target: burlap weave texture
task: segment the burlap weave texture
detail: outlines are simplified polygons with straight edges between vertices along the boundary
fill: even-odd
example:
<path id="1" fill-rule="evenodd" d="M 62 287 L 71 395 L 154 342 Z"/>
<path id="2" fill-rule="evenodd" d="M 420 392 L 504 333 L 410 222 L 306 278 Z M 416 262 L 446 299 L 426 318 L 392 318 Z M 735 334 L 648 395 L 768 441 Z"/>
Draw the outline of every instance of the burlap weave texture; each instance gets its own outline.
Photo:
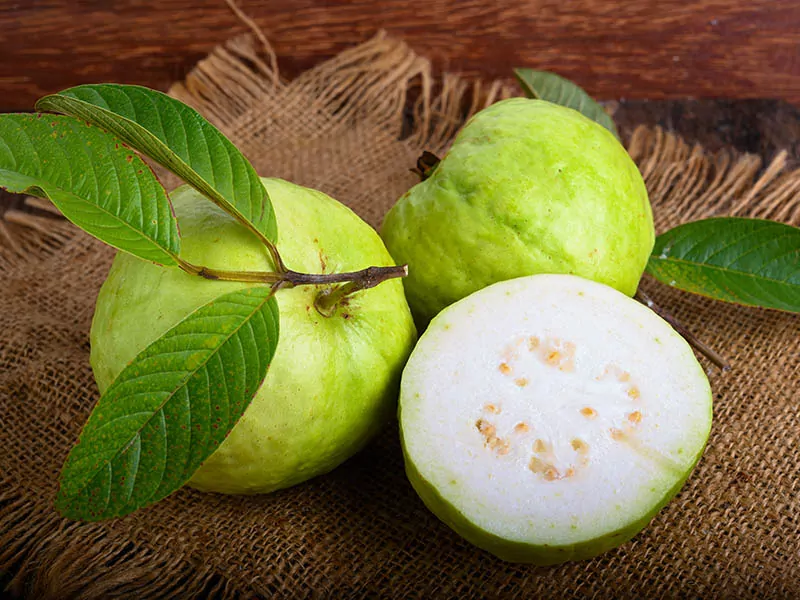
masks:
<path id="1" fill-rule="evenodd" d="M 0 231 L 0 569 L 14 571 L 11 589 L 32 598 L 179 597 L 488 597 L 533 598 L 642 597 L 800 597 L 800 319 L 795 315 L 720 304 L 644 280 L 644 290 L 732 362 L 733 370 L 724 375 L 706 363 L 714 392 L 715 421 L 706 453 L 683 491 L 631 542 L 596 559 L 544 569 L 504 563 L 462 541 L 427 511 L 404 477 L 396 427 L 388 427 L 368 449 L 332 473 L 286 491 L 259 497 L 228 497 L 181 490 L 155 506 L 121 519 L 93 525 L 62 520 L 52 508 L 59 469 L 98 396 L 88 363 L 88 331 L 97 291 L 110 265 L 112 251 L 59 219 L 11 215 Z M 434 79 L 428 63 L 399 41 L 380 35 L 289 82 L 282 81 L 267 53 L 249 37 L 234 39 L 208 57 L 170 93 L 202 111 L 237 144 L 262 175 L 281 177 L 322 190 L 347 204 L 376 227 L 389 206 L 417 180 L 409 171 L 422 149 L 442 152 L 468 114 L 514 92 L 502 83 L 483 85 L 451 76 Z M 782 155 L 764 169 L 757 157 L 724 152 L 713 155 L 656 129 L 639 128 L 627 142 L 646 179 L 659 232 L 681 222 L 718 214 L 758 216 L 800 225 L 800 174 L 785 169 Z"/>

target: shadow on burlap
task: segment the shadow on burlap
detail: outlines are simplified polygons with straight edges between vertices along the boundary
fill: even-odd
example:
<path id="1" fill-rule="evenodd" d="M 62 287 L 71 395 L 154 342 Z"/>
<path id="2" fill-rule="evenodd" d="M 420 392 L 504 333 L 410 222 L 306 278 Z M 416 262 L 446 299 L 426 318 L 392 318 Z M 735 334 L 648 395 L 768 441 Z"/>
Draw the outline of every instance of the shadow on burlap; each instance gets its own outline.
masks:
<path id="1" fill-rule="evenodd" d="M 788 314 L 720 304 L 645 280 L 646 291 L 731 361 L 734 370 L 724 375 L 706 363 L 714 391 L 715 422 L 705 455 L 684 489 L 635 540 L 596 559 L 544 569 L 504 563 L 464 542 L 428 512 L 405 479 L 395 423 L 365 451 L 328 475 L 274 495 L 230 498 L 183 489 L 156 505 L 119 520 L 95 524 L 72 523 L 61 518 L 52 509 L 59 469 L 98 396 L 88 362 L 88 333 L 96 294 L 110 264 L 113 252 L 60 219 L 11 212 L 0 226 L 0 542 L 0 571 L 13 571 L 12 591 L 34 598 L 173 597 L 305 597 L 311 595 L 341 597 L 781 597 L 800 596 L 800 319 Z M 171 94 L 201 110 L 241 148 L 262 175 L 281 177 L 322 190 L 351 206 L 374 226 L 393 202 L 417 180 L 409 171 L 422 148 L 442 153 L 468 114 L 515 92 L 502 83 L 487 85 L 450 76 L 434 80 L 428 63 L 400 42 L 380 35 L 287 83 L 280 80 L 271 55 L 248 37 L 234 39 L 204 60 Z M 638 128 L 627 147 L 646 176 L 659 232 L 681 222 L 715 214 L 739 214 L 800 224 L 800 174 L 786 170 L 784 154 L 763 168 L 758 157 L 727 152 L 710 154 L 660 130 Z"/>

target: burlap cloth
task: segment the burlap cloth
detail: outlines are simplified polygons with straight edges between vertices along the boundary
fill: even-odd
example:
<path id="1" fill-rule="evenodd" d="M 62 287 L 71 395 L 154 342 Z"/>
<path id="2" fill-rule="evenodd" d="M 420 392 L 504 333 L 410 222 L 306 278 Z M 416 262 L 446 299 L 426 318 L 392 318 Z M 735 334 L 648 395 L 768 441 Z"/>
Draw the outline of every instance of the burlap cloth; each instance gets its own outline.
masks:
<path id="1" fill-rule="evenodd" d="M 88 362 L 88 332 L 96 294 L 109 266 L 113 252 L 61 220 L 12 211 L 0 231 L 0 570 L 14 573 L 10 589 L 33 598 L 174 597 L 487 597 L 800 597 L 800 399 L 798 395 L 800 320 L 797 316 L 715 303 L 645 280 L 646 291 L 730 360 L 734 369 L 725 375 L 707 364 L 715 399 L 715 423 L 705 455 L 683 491 L 633 541 L 594 560 L 546 568 L 506 564 L 464 542 L 427 511 L 404 477 L 396 427 L 388 427 L 372 446 L 327 476 L 279 493 L 258 497 L 228 497 L 181 490 L 153 507 L 115 521 L 89 525 L 63 520 L 52 509 L 59 469 L 98 396 Z M 454 76 L 432 77 L 429 63 L 398 41 L 380 35 L 287 83 L 280 79 L 273 56 L 249 37 L 235 39 L 208 56 L 172 94 L 199 109 L 235 141 L 263 175 L 277 176 L 320 189 L 351 206 L 373 225 L 416 178 L 409 172 L 422 148 L 441 153 L 468 114 L 514 91 L 503 84 L 483 85 Z M 800 175 L 786 168 L 784 153 L 766 167 L 754 156 L 705 152 L 657 129 L 639 128 L 627 142 L 650 190 L 658 230 L 713 214 L 740 214 L 800 223 Z"/>

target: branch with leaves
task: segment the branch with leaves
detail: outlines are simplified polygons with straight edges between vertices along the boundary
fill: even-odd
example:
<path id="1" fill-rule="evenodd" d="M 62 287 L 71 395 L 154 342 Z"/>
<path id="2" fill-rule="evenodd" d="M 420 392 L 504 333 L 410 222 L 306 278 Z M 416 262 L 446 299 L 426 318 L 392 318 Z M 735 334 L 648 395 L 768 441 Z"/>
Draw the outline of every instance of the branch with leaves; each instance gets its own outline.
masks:
<path id="1" fill-rule="evenodd" d="M 281 288 L 303 285 L 326 285 L 326 294 L 320 294 L 318 310 L 331 312 L 346 297 L 408 273 L 405 266 L 372 267 L 349 273 L 303 273 L 292 270 L 283 261 L 276 245 L 277 225 L 268 193 L 251 164 L 221 132 L 194 110 L 165 94 L 134 85 L 83 85 L 42 99 L 36 104 L 39 114 L 0 114 L 0 185 L 10 191 L 49 199 L 69 221 L 110 246 L 165 267 L 177 268 L 204 279 L 251 283 L 253 287 L 223 295 L 194 311 L 136 356 L 101 397 L 65 463 L 56 505 L 63 515 L 76 519 L 95 520 L 121 516 L 160 500 L 186 483 L 203 461 L 215 451 L 240 418 L 261 385 L 278 344 L 279 318 L 275 295 Z M 179 226 L 166 191 L 140 154 L 169 169 L 239 222 L 262 242 L 275 270 L 262 272 L 224 271 L 190 263 L 182 258 Z"/>

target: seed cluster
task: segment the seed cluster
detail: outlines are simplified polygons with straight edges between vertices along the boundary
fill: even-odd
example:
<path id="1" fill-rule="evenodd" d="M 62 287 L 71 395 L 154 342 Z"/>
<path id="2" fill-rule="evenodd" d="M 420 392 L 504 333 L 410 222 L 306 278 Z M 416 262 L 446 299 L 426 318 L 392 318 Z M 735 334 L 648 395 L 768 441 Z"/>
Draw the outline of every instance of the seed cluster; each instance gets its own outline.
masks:
<path id="1" fill-rule="evenodd" d="M 496 435 L 496 427 L 484 419 L 480 419 L 476 422 L 476 426 L 479 432 L 484 436 L 485 442 L 484 446 L 495 452 L 501 456 L 508 454 L 510 450 L 510 445 L 508 441 L 501 438 Z"/>
<path id="2" fill-rule="evenodd" d="M 555 456 L 552 450 L 552 446 L 540 439 L 536 439 L 533 445 L 533 450 L 535 454 L 530 460 L 528 464 L 528 469 L 532 472 L 542 476 L 545 481 L 554 481 L 573 477 L 576 473 L 576 466 L 570 465 L 562 474 L 555 465 Z M 588 450 L 589 446 L 581 440 L 575 439 L 571 444 L 573 448 L 580 456 L 579 466 L 586 466 L 588 463 Z"/>
<path id="3" fill-rule="evenodd" d="M 523 336 L 515 339 L 502 350 L 498 371 L 504 376 L 513 377 L 513 383 L 522 389 L 530 383 L 527 377 L 514 377 L 514 365 L 524 351 L 531 353 L 544 365 L 566 372 L 575 371 L 576 344 L 554 337 Z M 557 460 L 550 443 L 537 437 L 531 447 L 533 454 L 528 463 L 528 469 L 546 481 L 556 481 L 574 476 L 581 468 L 588 465 L 590 447 L 587 442 L 579 438 L 572 439 L 569 444 L 576 455 L 575 461 L 562 471 L 556 466 Z M 488 420 L 489 414 L 499 415 L 502 408 L 497 403 L 484 405 L 485 417 L 476 421 L 476 427 L 484 438 L 484 446 L 499 456 L 509 454 L 513 438 L 531 433 L 531 426 L 524 422 L 518 422 L 506 438 L 498 437 L 496 426 Z M 596 382 L 611 379 L 623 385 L 624 393 L 634 402 L 641 400 L 641 391 L 632 381 L 630 373 L 613 364 L 608 364 L 600 375 L 595 377 Z M 621 442 L 630 441 L 636 427 L 642 422 L 643 414 L 641 410 L 634 410 L 626 414 L 626 420 L 620 426 L 608 428 L 608 434 L 613 441 Z M 579 409 L 580 416 L 594 421 L 600 416 L 598 410 L 591 406 L 584 406 Z"/>
<path id="4" fill-rule="evenodd" d="M 595 377 L 595 381 L 601 381 L 613 378 L 622 383 L 630 383 L 631 379 L 630 373 L 621 369 L 618 365 L 610 364 L 605 367 L 605 368 L 602 374 Z M 632 384 L 627 387 L 626 392 L 629 397 L 633 400 L 637 400 L 640 399 L 641 395 L 639 388 L 635 385 Z"/>

